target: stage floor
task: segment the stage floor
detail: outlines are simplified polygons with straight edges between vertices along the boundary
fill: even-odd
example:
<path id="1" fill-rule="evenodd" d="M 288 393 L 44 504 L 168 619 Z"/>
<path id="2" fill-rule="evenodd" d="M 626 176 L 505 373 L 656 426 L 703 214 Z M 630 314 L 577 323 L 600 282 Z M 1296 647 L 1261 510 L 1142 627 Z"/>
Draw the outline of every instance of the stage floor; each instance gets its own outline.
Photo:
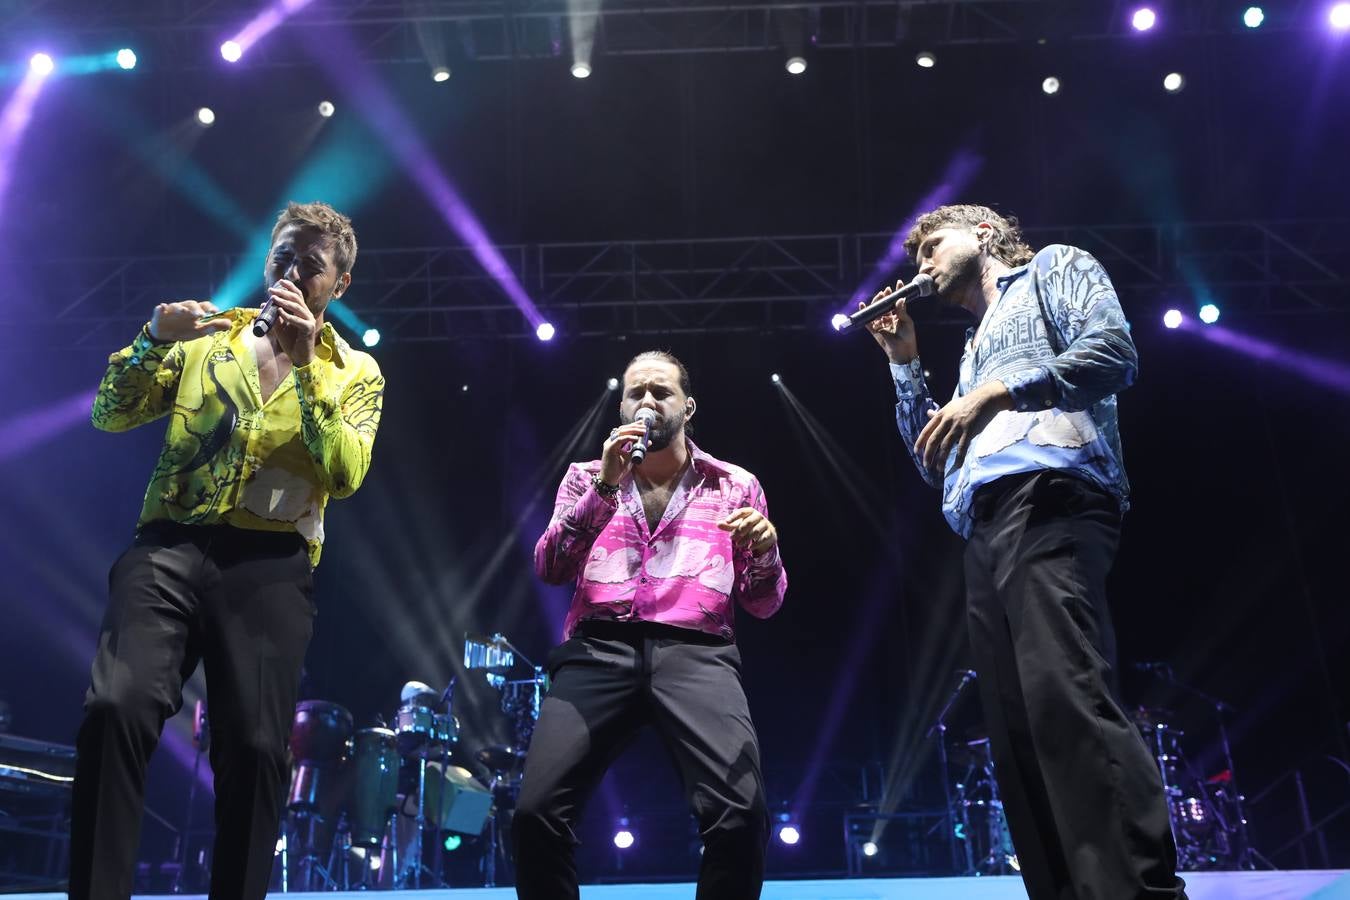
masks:
<path id="1" fill-rule="evenodd" d="M 926 878 L 825 880 L 768 882 L 765 886 L 761 900 L 1026 900 L 1019 877 L 987 877 L 983 878 Z M 1350 900 L 1350 871 L 1299 871 L 1295 872 L 1214 872 L 1185 874 L 1190 900 Z M 581 892 L 583 900 L 691 900 L 695 891 L 691 883 L 674 884 L 584 886 Z M 457 888 L 451 890 L 398 891 L 398 896 L 425 900 L 515 900 L 514 888 Z M 371 893 L 294 893 L 283 895 L 298 900 L 333 900 L 342 896 L 371 897 Z M 63 900 L 64 894 L 7 894 L 7 900 Z M 181 900 L 205 900 L 200 897 L 178 895 Z"/>

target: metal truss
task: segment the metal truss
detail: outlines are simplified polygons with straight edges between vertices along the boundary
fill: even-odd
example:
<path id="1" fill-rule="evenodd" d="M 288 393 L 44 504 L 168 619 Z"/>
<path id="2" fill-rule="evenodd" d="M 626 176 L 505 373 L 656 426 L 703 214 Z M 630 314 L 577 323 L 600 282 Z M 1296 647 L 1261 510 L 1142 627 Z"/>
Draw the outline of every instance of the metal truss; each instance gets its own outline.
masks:
<path id="1" fill-rule="evenodd" d="M 547 243 L 501 246 L 500 252 L 545 317 L 567 338 L 690 333 L 764 333 L 826 329 L 831 315 L 847 308 L 895 237 L 889 233 Z M 1342 238 L 1350 221 L 1264 221 L 1137 225 L 1076 225 L 1028 230 L 1032 244 L 1067 243 L 1088 249 L 1104 263 L 1129 314 L 1137 320 L 1173 304 L 1186 310 L 1212 299 L 1227 317 L 1350 313 L 1350 247 Z M 10 262 L 12 283 L 43 285 L 41 307 L 18 312 L 12 304 L 0 319 L 29 333 L 50 330 L 63 341 L 108 343 L 127 338 L 159 301 L 209 297 L 236 266 L 258 267 L 260 260 L 207 254 Z M 349 297 L 350 310 L 389 341 L 448 341 L 489 338 L 533 338 L 530 324 L 465 247 L 362 249 Z"/>
<path id="2" fill-rule="evenodd" d="M 1129 33 L 1130 5 L 1116 0 L 774 0 L 344 0 L 324 0 L 307 6 L 279 26 L 281 30 L 344 28 L 370 62 L 428 65 L 455 59 L 485 60 L 570 58 L 569 19 L 594 16 L 595 56 L 609 56 L 770 51 L 791 52 L 906 46 L 917 49 L 951 45 L 1106 39 Z M 55 32 L 104 46 L 110 38 L 154 40 L 160 67 L 199 67 L 218 64 L 213 48 L 240 28 L 255 12 L 279 0 L 258 0 L 245 6 L 220 0 L 142 0 L 114 3 L 85 0 L 14 0 L 0 5 L 0 32 L 11 42 L 31 39 L 34 34 Z M 1184 36 L 1224 34 L 1244 30 L 1230 2 L 1201 0 L 1173 6 L 1167 33 Z M 1267 14 L 1264 30 L 1312 28 L 1316 17 L 1313 0 L 1289 0 Z M 294 65 L 293 41 L 275 35 L 250 51 L 248 65 Z"/>

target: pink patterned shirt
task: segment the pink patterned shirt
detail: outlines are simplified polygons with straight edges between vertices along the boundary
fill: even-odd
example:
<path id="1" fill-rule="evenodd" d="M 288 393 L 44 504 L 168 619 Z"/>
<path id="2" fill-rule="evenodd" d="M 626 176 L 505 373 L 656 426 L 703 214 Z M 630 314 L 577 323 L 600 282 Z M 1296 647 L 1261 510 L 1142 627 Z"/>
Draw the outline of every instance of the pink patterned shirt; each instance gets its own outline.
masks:
<path id="1" fill-rule="evenodd" d="M 607 500 L 592 487 L 592 477 L 600 471 L 600 460 L 572 464 L 560 486 L 551 522 L 535 548 L 535 569 L 544 582 L 562 584 L 575 580 L 577 588 L 564 627 L 564 638 L 570 637 L 581 620 L 654 622 L 706 632 L 734 641 L 734 600 L 755 618 L 768 618 L 781 607 L 788 582 L 777 546 L 758 557 L 733 547 L 730 532 L 719 529 L 715 523 L 738 508 L 749 506 L 768 516 L 763 491 L 757 479 L 743 468 L 713 458 L 688 441 L 691 460 L 654 532 L 649 530 L 643 504 L 631 474 L 621 479 L 619 496 Z"/>

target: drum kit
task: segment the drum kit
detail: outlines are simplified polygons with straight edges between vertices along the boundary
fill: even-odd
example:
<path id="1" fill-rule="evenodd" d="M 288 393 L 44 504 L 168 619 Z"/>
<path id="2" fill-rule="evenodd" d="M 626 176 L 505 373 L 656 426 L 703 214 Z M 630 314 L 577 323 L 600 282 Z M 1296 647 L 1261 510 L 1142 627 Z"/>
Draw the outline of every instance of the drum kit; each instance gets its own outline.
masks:
<path id="1" fill-rule="evenodd" d="M 1151 662 L 1137 667 L 1156 671 L 1171 684 L 1212 704 L 1218 714 L 1219 745 L 1226 768 L 1217 774 L 1205 775 L 1185 756 L 1183 731 L 1174 727 L 1177 715 L 1168 709 L 1137 707 L 1130 717 L 1147 745 L 1162 777 L 1177 854 L 1178 869 L 1188 870 L 1253 868 L 1253 852 L 1247 839 L 1247 823 L 1243 808 L 1244 798 L 1234 780 L 1231 750 L 1223 720 L 1226 704 L 1176 681 L 1169 667 Z M 928 734 L 936 736 L 948 807 L 948 822 L 954 868 L 968 875 L 1006 874 L 1020 870 L 998 790 L 988 737 L 951 742 L 947 737 L 947 715 L 966 686 L 975 680 L 975 672 L 962 670 L 961 679 Z"/>
<path id="2" fill-rule="evenodd" d="M 282 836 L 278 842 L 279 887 L 282 892 L 364 889 L 412 889 L 445 886 L 442 852 L 425 852 L 445 845 L 446 839 L 483 838 L 482 874 L 485 887 L 494 885 L 504 823 L 518 795 L 525 753 L 549 682 L 540 668 L 532 665 L 500 633 L 487 638 L 470 637 L 465 644 L 465 669 L 484 671 L 488 682 L 501 694 L 501 709 L 511 720 L 511 744 L 480 748 L 473 757 L 491 774 L 486 785 L 460 764 L 460 724 L 450 710 L 455 680 L 442 693 L 416 680 L 405 684 L 391 722 L 358 729 L 349 710 L 325 700 L 303 700 L 297 705 L 290 738 L 293 765 Z M 517 664 L 529 666 L 530 677 L 510 678 Z"/>

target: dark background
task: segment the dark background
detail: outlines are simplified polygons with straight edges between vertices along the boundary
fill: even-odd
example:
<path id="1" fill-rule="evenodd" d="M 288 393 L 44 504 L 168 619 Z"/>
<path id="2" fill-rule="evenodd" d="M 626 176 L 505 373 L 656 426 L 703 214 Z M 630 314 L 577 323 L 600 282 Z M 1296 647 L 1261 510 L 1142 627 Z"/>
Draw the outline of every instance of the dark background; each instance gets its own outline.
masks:
<path id="1" fill-rule="evenodd" d="M 700 445 L 757 473 L 765 488 L 792 584 L 783 610 L 768 622 L 741 616 L 738 632 L 773 805 L 805 814 L 803 844 L 771 851 L 770 875 L 843 870 L 842 812 L 862 802 L 931 808 L 942 792 L 923 734 L 965 662 L 959 542 L 896 436 L 885 360 L 868 339 L 821 332 L 437 343 L 384 343 L 373 351 L 389 381 L 372 473 L 355 497 L 330 505 L 305 695 L 345 704 L 362 724 L 392 712 L 405 679 L 441 686 L 455 670 L 464 634 L 500 631 L 540 661 L 553 642 L 570 593 L 538 584 L 530 560 L 564 466 L 547 460 L 593 458 L 618 401 L 603 385 L 640 349 L 672 349 L 692 371 Z M 590 80 L 571 79 L 562 60 L 460 65 L 445 86 L 406 66 L 375 69 L 496 242 L 516 242 L 894 230 L 960 150 L 984 160 L 962 200 L 995 205 L 1033 225 L 1271 219 L 1346 220 L 1350 49 L 1316 29 L 1268 34 L 944 48 L 933 71 L 915 68 L 909 48 L 818 55 L 804 77 L 788 78 L 774 54 L 600 59 Z M 1350 714 L 1350 608 L 1344 574 L 1350 405 L 1345 393 L 1161 325 L 1153 307 L 1128 308 L 1142 361 L 1140 382 L 1121 397 L 1121 427 L 1134 496 L 1111 586 L 1127 703 L 1164 707 L 1205 774 L 1221 771 L 1212 709 L 1128 665 L 1165 660 L 1180 679 L 1233 705 L 1229 723 L 1242 788 L 1253 796 L 1294 766 L 1307 766 L 1315 807 L 1328 811 L 1346 799 L 1346 783 L 1320 755 L 1345 755 Z M 242 251 L 242 237 L 164 176 L 155 147 L 185 146 L 183 122 L 203 102 L 216 108 L 218 124 L 193 138 L 189 156 L 256 227 L 270 220 L 310 149 L 300 142 L 317 100 L 331 96 L 341 118 L 355 113 L 318 66 L 161 71 L 147 58 L 135 72 L 53 80 L 40 99 L 1 208 L 8 314 L 37 319 L 69 302 L 60 285 L 26 278 L 40 260 L 129 254 Z M 128 542 L 162 432 L 158 423 L 126 435 L 99 434 L 84 419 L 2 461 L 0 687 L 19 735 L 73 743 L 111 563 Z M 583 826 L 583 877 L 691 877 L 698 863 L 676 781 L 650 739 L 617 763 Z M 0 422 L 20 429 L 25 416 L 93 389 L 114 346 L 83 345 L 74 327 L 10 332 L 0 359 Z M 414 182 L 394 167 L 351 212 L 363 248 L 459 244 Z M 1346 305 L 1309 316 L 1224 314 L 1223 325 L 1303 356 L 1345 361 L 1350 317 Z M 456 700 L 468 750 L 506 737 L 491 690 L 467 678 Z M 161 751 L 151 766 L 150 808 L 178 824 L 189 777 L 181 756 Z M 1293 833 L 1290 782 L 1282 782 L 1251 813 L 1257 848 L 1274 853 Z M 920 338 L 939 395 L 953 386 L 961 329 L 933 324 Z M 829 461 L 769 374 L 774 372 L 844 456 Z M 640 834 L 619 872 L 609 833 L 625 811 Z M 953 738 L 979 737 L 978 712 L 968 698 L 954 714 Z M 597 401 L 606 411 L 577 447 L 558 444 Z M 1350 864 L 1344 817 L 1332 825 L 1333 863 Z M 1189 81 L 1181 95 L 1163 93 L 1161 75 L 1180 66 Z M 148 824 L 146 856 L 167 853 L 167 830 Z M 1050 72 L 1065 82 L 1055 98 L 1038 90 Z M 380 135 L 359 129 L 355 139 L 377 155 Z M 348 300 L 362 309 L 360 258 Z M 183 716 L 168 727 L 182 747 Z"/>

